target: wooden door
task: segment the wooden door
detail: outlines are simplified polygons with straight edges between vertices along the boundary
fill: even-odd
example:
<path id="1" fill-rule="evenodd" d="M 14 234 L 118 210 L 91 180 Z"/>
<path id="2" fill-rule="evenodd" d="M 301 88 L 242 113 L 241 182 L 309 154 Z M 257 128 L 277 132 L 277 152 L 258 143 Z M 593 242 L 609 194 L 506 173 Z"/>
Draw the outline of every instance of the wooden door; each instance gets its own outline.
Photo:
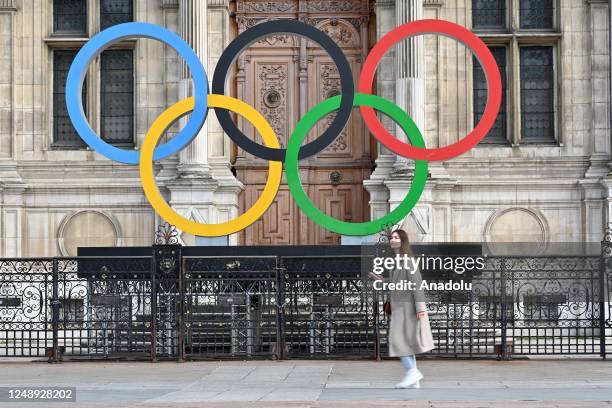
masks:
<path id="1" fill-rule="evenodd" d="M 251 104 L 269 120 L 284 148 L 297 122 L 311 107 L 340 92 L 340 80 L 335 64 L 317 44 L 292 35 L 278 34 L 255 43 L 239 58 L 236 79 L 237 97 Z M 370 176 L 373 164 L 369 137 L 358 111 L 354 111 L 351 119 L 343 131 L 328 148 L 316 155 L 300 162 L 300 172 L 305 191 L 314 203 L 327 214 L 346 221 L 359 222 L 369 219 L 368 195 L 362 181 Z M 367 55 L 374 30 L 370 22 L 370 6 L 368 0 L 340 1 L 248 1 L 238 0 L 236 14 L 238 33 L 260 22 L 278 18 L 298 19 L 316 27 L 330 35 L 343 49 L 352 69 L 356 85 L 363 59 Z M 248 245 L 339 244 L 340 236 L 321 228 L 303 214 L 293 200 L 283 177 L 283 183 L 274 203 L 262 218 L 242 233 L 240 243 Z M 258 199 L 266 180 L 268 163 L 249 154 L 238 148 L 234 165 L 238 179 L 246 185 L 241 197 L 241 212 L 250 206 Z M 308 136 L 308 141 L 320 135 L 334 117 L 330 114 L 319 122 Z M 238 123 L 245 133 L 261 144 L 261 139 L 245 121 L 239 119 Z"/>

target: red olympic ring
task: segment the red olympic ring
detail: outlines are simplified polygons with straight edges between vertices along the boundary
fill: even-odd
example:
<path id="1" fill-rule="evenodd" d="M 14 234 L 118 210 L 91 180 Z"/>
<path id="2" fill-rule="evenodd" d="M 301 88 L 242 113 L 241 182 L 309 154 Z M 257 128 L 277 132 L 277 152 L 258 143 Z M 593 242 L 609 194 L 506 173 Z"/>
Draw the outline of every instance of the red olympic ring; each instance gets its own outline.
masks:
<path id="1" fill-rule="evenodd" d="M 501 75 L 495 60 L 485 43 L 465 27 L 443 20 L 426 19 L 411 22 L 397 27 L 385 35 L 373 48 L 363 64 L 359 84 L 359 93 L 372 94 L 372 86 L 377 65 L 383 56 L 393 45 L 409 37 L 421 34 L 441 34 L 456 39 L 470 48 L 484 69 L 488 85 L 488 98 L 486 108 L 480 121 L 466 137 L 453 144 L 443 147 L 431 149 L 415 147 L 399 140 L 385 129 L 378 119 L 373 109 L 367 106 L 360 106 L 361 113 L 366 124 L 375 138 L 392 151 L 402 156 L 418 160 L 424 160 L 437 161 L 449 159 L 463 154 L 481 141 L 492 127 L 497 117 L 501 104 L 502 90 Z"/>

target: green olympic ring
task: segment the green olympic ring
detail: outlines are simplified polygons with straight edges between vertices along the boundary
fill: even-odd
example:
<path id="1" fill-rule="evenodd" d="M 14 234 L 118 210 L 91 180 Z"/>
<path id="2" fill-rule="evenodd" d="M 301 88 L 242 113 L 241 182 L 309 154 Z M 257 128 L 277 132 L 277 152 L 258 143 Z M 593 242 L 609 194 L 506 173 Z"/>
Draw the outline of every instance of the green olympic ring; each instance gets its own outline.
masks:
<path id="1" fill-rule="evenodd" d="M 415 206 L 424 190 L 428 175 L 428 162 L 424 160 L 415 160 L 415 172 L 409 192 L 400 204 L 392 211 L 383 217 L 372 221 L 356 223 L 341 221 L 326 214 L 317 208 L 308 197 L 304 190 L 299 176 L 298 159 L 301 146 L 311 128 L 326 115 L 339 108 L 342 96 L 336 96 L 326 100 L 312 108 L 297 124 L 291 136 L 287 147 L 285 160 L 287 184 L 296 203 L 305 214 L 316 223 L 326 229 L 339 234 L 354 236 L 359 236 L 375 234 L 395 224 L 405 217 Z M 399 107 L 388 100 L 375 95 L 356 93 L 352 106 L 367 106 L 376 108 L 394 120 L 408 136 L 411 144 L 424 149 L 425 145 L 421 132 L 412 119 Z"/>

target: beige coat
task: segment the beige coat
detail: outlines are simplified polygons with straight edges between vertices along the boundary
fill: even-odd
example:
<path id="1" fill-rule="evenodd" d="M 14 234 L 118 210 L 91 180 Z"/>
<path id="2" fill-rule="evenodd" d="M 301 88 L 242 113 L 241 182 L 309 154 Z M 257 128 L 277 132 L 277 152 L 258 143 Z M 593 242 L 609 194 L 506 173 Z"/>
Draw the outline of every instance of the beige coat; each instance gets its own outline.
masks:
<path id="1" fill-rule="evenodd" d="M 389 330 L 389 355 L 393 357 L 424 353 L 433 349 L 434 345 L 428 317 L 426 313 L 424 318 L 420 319 L 415 318 L 418 311 L 423 311 L 427 312 L 424 293 L 419 289 L 422 279 L 420 272 L 418 268 L 413 275 L 407 269 L 396 269 L 391 273 L 390 282 L 398 282 L 405 280 L 414 282 L 416 290 L 390 290 L 388 295 L 391 302 L 391 312 Z"/>

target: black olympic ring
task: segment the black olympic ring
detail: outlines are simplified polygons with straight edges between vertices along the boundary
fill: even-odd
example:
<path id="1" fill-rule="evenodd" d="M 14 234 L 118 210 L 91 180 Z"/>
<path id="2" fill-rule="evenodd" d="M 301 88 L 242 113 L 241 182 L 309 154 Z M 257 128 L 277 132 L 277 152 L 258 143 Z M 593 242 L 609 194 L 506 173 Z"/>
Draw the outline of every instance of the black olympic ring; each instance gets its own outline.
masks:
<path id="1" fill-rule="evenodd" d="M 212 93 L 221 95 L 225 94 L 225 83 L 232 65 L 240 53 L 251 44 L 266 36 L 276 33 L 285 33 L 296 34 L 307 38 L 319 44 L 329 55 L 336 65 L 340 76 L 342 96 L 338 112 L 330 125 L 318 138 L 307 144 L 300 150 L 299 159 L 303 159 L 319 153 L 332 143 L 335 138 L 341 133 L 348 122 L 353 108 L 353 101 L 355 93 L 355 87 L 349 62 L 340 47 L 325 33 L 311 26 L 296 20 L 275 20 L 259 24 L 243 32 L 230 43 L 220 57 L 214 72 L 212 83 Z M 229 111 L 225 109 L 216 108 L 215 112 L 222 128 L 233 141 L 244 150 L 257 157 L 270 161 L 277 161 L 284 162 L 286 149 L 280 149 L 265 147 L 253 141 L 242 132 L 232 121 Z"/>

